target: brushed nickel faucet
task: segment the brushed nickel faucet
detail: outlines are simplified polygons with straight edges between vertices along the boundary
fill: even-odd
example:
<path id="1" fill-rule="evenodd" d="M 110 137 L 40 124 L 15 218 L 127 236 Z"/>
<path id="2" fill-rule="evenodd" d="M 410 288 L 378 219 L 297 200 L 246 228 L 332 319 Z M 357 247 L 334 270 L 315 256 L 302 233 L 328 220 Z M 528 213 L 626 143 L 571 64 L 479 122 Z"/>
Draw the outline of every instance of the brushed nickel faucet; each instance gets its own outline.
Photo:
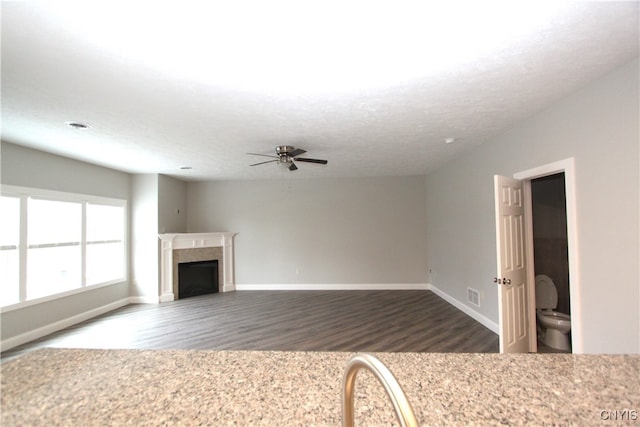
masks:
<path id="1" fill-rule="evenodd" d="M 384 387 L 386 392 L 393 404 L 398 420 L 402 426 L 407 426 L 411 427 L 418 426 L 413 410 L 400 385 L 389 369 L 380 361 L 372 355 L 360 353 L 352 357 L 348 363 L 343 377 L 342 400 L 342 413 L 343 427 L 354 427 L 354 401 L 355 381 L 357 373 L 361 368 L 366 368 L 372 372 Z"/>

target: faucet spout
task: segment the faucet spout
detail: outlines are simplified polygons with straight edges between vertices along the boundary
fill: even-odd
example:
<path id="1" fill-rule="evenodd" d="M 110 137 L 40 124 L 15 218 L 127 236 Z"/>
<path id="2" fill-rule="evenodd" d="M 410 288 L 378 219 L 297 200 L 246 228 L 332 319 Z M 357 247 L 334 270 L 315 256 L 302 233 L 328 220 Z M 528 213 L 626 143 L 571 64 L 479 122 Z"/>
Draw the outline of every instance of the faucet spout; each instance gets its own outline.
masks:
<path id="1" fill-rule="evenodd" d="M 356 354 L 348 363 L 343 378 L 342 401 L 343 423 L 343 427 L 352 427 L 354 424 L 354 401 L 355 381 L 357 373 L 361 368 L 366 368 L 371 371 L 384 387 L 386 392 L 393 404 L 398 420 L 402 426 L 413 427 L 418 425 L 413 410 L 400 385 L 391 372 L 383 363 L 373 356 L 369 354 Z"/>

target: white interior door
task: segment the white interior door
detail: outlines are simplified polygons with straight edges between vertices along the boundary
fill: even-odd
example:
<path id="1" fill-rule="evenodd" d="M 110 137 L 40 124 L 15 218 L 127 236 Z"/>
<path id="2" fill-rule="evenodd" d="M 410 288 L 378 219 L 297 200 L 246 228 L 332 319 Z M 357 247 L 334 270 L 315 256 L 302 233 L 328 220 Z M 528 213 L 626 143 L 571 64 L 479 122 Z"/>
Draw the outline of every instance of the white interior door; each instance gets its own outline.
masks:
<path id="1" fill-rule="evenodd" d="M 529 325 L 526 281 L 527 279 L 525 247 L 524 195 L 522 181 L 507 177 L 494 175 L 497 254 L 497 276 L 493 279 L 499 288 L 499 315 L 500 353 L 520 353 L 529 351 Z"/>

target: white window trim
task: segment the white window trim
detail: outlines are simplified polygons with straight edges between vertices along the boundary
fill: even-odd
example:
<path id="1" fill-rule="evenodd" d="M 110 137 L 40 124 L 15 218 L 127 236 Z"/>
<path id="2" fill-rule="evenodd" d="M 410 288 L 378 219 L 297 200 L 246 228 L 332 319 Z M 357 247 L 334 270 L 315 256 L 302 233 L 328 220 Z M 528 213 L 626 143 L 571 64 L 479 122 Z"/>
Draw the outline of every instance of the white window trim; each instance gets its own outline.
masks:
<path id="1" fill-rule="evenodd" d="M 20 197 L 20 222 L 21 226 L 19 252 L 20 276 L 20 302 L 6 306 L 0 307 L 0 313 L 3 313 L 49 301 L 55 300 L 104 287 L 126 282 L 129 280 L 128 249 L 128 200 L 81 194 L 9 185 L 1 185 L 1 196 Z M 28 198 L 82 203 L 82 221 L 83 229 L 81 245 L 83 249 L 82 264 L 82 273 L 81 284 L 78 288 L 26 301 L 26 277 L 27 227 L 27 202 Z M 86 203 L 123 207 L 124 222 L 123 239 L 124 246 L 123 257 L 123 263 L 124 269 L 122 277 L 91 285 L 86 285 L 86 258 L 84 253 L 86 245 Z"/>

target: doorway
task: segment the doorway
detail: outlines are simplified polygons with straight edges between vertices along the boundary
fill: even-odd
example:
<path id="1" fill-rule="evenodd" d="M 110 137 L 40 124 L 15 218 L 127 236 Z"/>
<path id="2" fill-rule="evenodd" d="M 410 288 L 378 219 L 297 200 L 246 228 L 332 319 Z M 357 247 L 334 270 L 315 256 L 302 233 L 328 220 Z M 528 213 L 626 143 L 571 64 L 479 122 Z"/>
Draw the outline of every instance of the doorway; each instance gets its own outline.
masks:
<path id="1" fill-rule="evenodd" d="M 571 349 L 573 353 L 582 353 L 582 328 L 579 289 L 577 238 L 575 179 L 574 159 L 570 158 L 514 174 L 515 178 L 523 181 L 524 196 L 527 269 L 527 286 L 529 329 L 529 352 L 538 352 L 535 292 L 535 274 L 546 274 L 541 270 L 547 268 L 540 255 L 536 260 L 534 242 L 535 238 L 533 221 L 534 215 L 532 187 L 541 184 L 555 188 L 549 191 L 558 191 L 558 186 L 562 184 L 559 176 L 563 177 L 565 205 L 565 210 L 563 219 L 555 218 L 555 228 L 565 225 L 566 233 L 566 275 L 567 289 L 563 298 L 563 305 L 566 311 L 571 317 L 571 330 L 570 337 Z M 538 216 L 543 215 L 538 207 Z M 539 225 L 537 234 L 541 232 Z M 548 267 L 563 269 L 563 267 Z M 535 268 L 538 261 L 538 269 Z"/>
<path id="2" fill-rule="evenodd" d="M 551 285 L 557 292 L 557 307 L 546 307 L 557 313 L 571 316 L 570 301 L 568 251 L 566 202 L 565 181 L 565 173 L 561 172 L 531 180 L 532 240 L 534 263 L 534 275 L 536 279 L 541 278 Z M 561 350 L 545 343 L 544 338 L 546 332 L 544 325 L 540 325 L 540 320 L 536 318 L 537 328 L 537 351 L 550 353 L 565 352 L 571 352 L 570 346 Z"/>

